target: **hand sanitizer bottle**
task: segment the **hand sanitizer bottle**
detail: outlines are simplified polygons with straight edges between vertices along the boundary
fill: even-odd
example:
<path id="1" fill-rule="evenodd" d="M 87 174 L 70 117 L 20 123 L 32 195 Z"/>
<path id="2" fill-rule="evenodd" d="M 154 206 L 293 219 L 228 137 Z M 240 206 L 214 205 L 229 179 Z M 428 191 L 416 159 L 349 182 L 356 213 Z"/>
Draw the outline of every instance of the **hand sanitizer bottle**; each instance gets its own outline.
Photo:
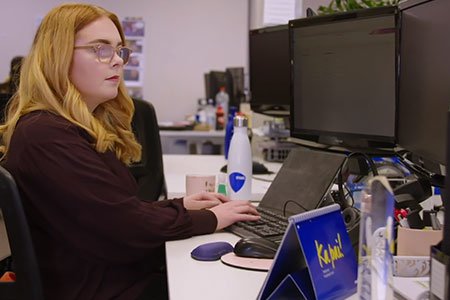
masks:
<path id="1" fill-rule="evenodd" d="M 230 200 L 251 200 L 252 167 L 252 155 L 250 142 L 247 133 L 248 119 L 244 116 L 237 115 L 234 119 L 234 132 L 230 144 L 227 169 L 228 173 L 228 189 Z"/>

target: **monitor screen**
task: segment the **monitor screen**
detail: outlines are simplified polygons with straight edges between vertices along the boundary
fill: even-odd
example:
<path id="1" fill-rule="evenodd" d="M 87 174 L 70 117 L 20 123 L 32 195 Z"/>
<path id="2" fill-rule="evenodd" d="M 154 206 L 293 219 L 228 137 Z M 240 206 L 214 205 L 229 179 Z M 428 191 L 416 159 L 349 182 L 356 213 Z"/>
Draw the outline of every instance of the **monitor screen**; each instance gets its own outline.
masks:
<path id="1" fill-rule="evenodd" d="M 241 102 L 245 101 L 244 80 L 244 67 L 229 67 L 225 70 L 227 81 L 226 91 L 229 95 L 229 106 L 239 107 Z"/>
<path id="2" fill-rule="evenodd" d="M 417 160 L 446 165 L 446 159 L 445 155 L 447 135 L 446 130 L 447 114 L 450 98 L 450 19 L 448 15 L 450 8 L 450 0 L 434 0 L 432 1 L 407 1 L 404 6 L 400 6 L 401 12 L 400 57 L 398 120 L 398 144 L 418 157 Z"/>
<path id="3" fill-rule="evenodd" d="M 293 20 L 289 22 L 290 32 L 292 93 L 291 112 L 291 137 L 310 140 L 324 144 L 336 146 L 363 148 L 382 148 L 395 146 L 396 132 L 396 111 L 397 19 L 397 9 L 393 7 L 385 7 Z"/>
<path id="4" fill-rule="evenodd" d="M 208 73 L 204 74 L 205 86 L 205 95 L 207 100 L 209 99 L 213 99 L 214 104 L 215 102 L 215 98 L 220 89 L 220 87 L 225 87 L 228 93 L 229 87 L 228 89 L 229 84 L 227 79 L 226 72 L 222 71 L 211 71 Z"/>
<path id="5" fill-rule="evenodd" d="M 249 69 L 251 100 L 250 104 L 253 111 L 268 115 L 281 116 L 285 116 L 289 115 L 290 90 L 290 73 L 289 50 L 288 25 L 282 25 L 280 26 L 268 27 L 260 29 L 251 30 L 249 34 Z"/>

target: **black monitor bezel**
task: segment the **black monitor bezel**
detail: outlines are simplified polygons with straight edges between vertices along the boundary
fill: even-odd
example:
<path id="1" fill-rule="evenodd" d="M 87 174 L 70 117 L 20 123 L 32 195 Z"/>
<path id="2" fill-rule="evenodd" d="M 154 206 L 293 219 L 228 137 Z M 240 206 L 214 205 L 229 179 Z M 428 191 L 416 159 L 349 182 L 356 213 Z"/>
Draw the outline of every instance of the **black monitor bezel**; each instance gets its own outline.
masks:
<path id="1" fill-rule="evenodd" d="M 429 151 L 430 147 L 424 147 L 424 143 L 415 143 L 413 144 L 408 141 L 406 143 L 404 138 L 402 140 L 402 128 L 406 128 L 410 131 L 410 127 L 406 127 L 402 126 L 402 122 L 399 122 L 397 130 L 398 131 L 397 146 L 408 153 L 409 160 L 416 165 L 434 174 L 443 174 L 441 166 L 447 164 L 445 148 L 440 154 L 437 154 L 435 150 Z M 431 4 L 436 0 L 410 0 L 399 4 L 400 20 L 400 27 L 403 27 L 404 12 L 424 5 Z M 403 101 L 401 100 L 402 92 L 402 73 L 401 64 L 399 64 L 398 93 L 399 97 L 398 102 L 399 114 L 399 118 L 401 118 L 401 109 Z M 401 48 L 406 44 L 402 41 L 404 34 L 402 28 L 400 28 L 400 42 L 399 55 L 401 55 L 403 49 Z M 450 107 L 450 100 L 448 105 L 440 108 L 447 111 Z M 447 120 L 442 119 L 446 124 Z M 446 145 L 445 141 L 443 144 Z"/>
<path id="2" fill-rule="evenodd" d="M 252 99 L 254 99 L 253 94 L 251 94 L 250 104 L 252 111 L 258 113 L 270 116 L 281 117 L 289 117 L 290 113 L 290 95 L 287 104 L 273 103 L 268 103 L 256 102 Z M 250 93 L 252 93 L 252 88 L 254 84 L 252 76 L 252 61 L 250 58 L 252 51 L 252 44 L 250 41 L 252 35 L 263 35 L 267 33 L 282 31 L 286 31 L 287 35 L 289 30 L 287 23 L 282 25 L 279 25 L 250 30 L 249 33 L 249 73 Z M 289 47 L 289 43 L 287 43 L 285 47 Z M 289 91 L 290 93 L 290 86 Z"/>
<path id="3" fill-rule="evenodd" d="M 295 117 L 294 86 L 295 75 L 291 65 L 291 77 L 290 129 L 291 137 L 299 139 L 312 141 L 321 144 L 332 146 L 336 146 L 353 149 L 392 149 L 396 146 L 397 136 L 397 123 L 398 113 L 397 109 L 398 101 L 398 74 L 399 56 L 398 58 L 399 44 L 398 32 L 399 30 L 399 18 L 398 9 L 395 5 L 375 8 L 364 9 L 332 14 L 299 19 L 289 21 L 289 36 L 291 64 L 294 60 L 293 45 L 293 31 L 295 27 L 306 26 L 311 26 L 349 20 L 350 19 L 360 19 L 380 16 L 393 15 L 395 19 L 395 25 L 397 33 L 395 39 L 395 67 L 396 71 L 395 78 L 395 115 L 394 134 L 390 136 L 373 135 L 356 133 L 301 129 L 295 127 L 294 122 Z"/>

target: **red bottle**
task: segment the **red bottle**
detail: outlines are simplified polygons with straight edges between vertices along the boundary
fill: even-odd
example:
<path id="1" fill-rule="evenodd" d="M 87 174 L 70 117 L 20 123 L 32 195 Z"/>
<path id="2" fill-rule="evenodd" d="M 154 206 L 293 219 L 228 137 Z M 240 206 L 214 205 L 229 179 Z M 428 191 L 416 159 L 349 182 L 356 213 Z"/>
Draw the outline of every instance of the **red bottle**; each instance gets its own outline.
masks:
<path id="1" fill-rule="evenodd" d="M 218 105 L 216 111 L 216 130 L 222 130 L 224 129 L 225 121 L 224 111 L 221 105 Z"/>

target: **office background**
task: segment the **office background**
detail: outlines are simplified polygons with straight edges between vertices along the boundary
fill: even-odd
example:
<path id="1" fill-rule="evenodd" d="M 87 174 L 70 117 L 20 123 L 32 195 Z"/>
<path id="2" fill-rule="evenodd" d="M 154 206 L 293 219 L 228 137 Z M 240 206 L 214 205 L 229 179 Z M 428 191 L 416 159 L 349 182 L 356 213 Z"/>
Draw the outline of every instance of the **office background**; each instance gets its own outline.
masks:
<path id="1" fill-rule="evenodd" d="M 264 0 L 132 0 L 128 1 L 112 0 L 97 0 L 85 1 L 79 0 L 78 2 L 97 4 L 116 13 L 120 19 L 127 17 L 142 17 L 145 23 L 144 66 L 143 97 L 154 104 L 160 121 L 174 121 L 183 120 L 186 115 L 195 112 L 197 99 L 205 96 L 203 74 L 212 70 L 223 70 L 227 67 L 244 67 L 246 75 L 248 71 L 248 30 L 264 26 L 263 16 Z M 15 56 L 27 54 L 39 22 L 50 9 L 67 1 L 55 0 L 2 0 L 0 12 L 0 42 L 1 46 L 0 65 L 0 82 L 8 76 L 10 60 Z M 316 9 L 319 5 L 326 5 L 330 0 L 295 0 L 296 6 L 295 17 L 303 17 L 306 6 Z M 246 76 L 246 85 L 248 88 L 248 76 Z"/>

